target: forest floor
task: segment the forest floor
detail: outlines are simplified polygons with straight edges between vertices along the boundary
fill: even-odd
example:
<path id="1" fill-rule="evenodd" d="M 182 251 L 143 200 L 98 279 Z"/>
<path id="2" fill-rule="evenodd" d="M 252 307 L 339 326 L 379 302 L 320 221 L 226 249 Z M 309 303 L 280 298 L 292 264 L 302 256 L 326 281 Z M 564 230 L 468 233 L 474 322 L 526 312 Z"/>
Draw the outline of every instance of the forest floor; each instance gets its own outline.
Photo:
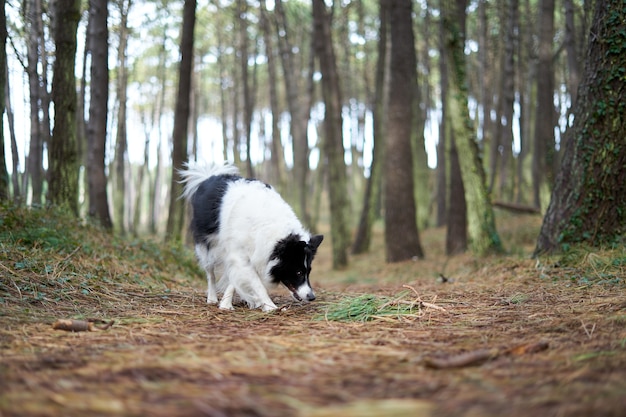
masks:
<path id="1" fill-rule="evenodd" d="M 498 212 L 498 228 L 509 255 L 476 258 L 469 255 L 444 257 L 444 230 L 434 229 L 421 233 L 427 259 L 385 265 L 381 232 L 378 228 L 371 254 L 352 257 L 350 269 L 334 272 L 330 267 L 330 242 L 322 244 L 311 278 L 319 299 L 307 305 L 295 304 L 280 287 L 273 296 L 280 311 L 266 314 L 237 305 L 235 311 L 225 312 L 205 303 L 205 284 L 190 252 L 139 240 L 112 238 L 95 228 L 39 212 L 0 208 L 0 416 L 498 416 L 626 416 L 626 251 L 577 252 L 561 259 L 529 260 L 541 219 L 535 216 L 515 217 Z M 70 332 L 52 328 L 57 319 L 114 320 L 112 327 L 94 321 L 94 331 Z"/>

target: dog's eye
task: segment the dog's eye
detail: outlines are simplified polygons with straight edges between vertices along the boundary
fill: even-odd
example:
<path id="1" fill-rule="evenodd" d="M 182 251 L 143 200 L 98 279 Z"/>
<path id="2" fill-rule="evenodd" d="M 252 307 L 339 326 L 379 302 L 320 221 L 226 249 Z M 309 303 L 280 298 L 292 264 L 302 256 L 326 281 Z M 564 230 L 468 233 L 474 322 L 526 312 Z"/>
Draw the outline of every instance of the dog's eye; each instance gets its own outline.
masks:
<path id="1" fill-rule="evenodd" d="M 302 277 L 304 274 L 304 272 L 300 270 L 299 271 L 298 270 L 296 274 L 297 276 L 298 277 Z"/>

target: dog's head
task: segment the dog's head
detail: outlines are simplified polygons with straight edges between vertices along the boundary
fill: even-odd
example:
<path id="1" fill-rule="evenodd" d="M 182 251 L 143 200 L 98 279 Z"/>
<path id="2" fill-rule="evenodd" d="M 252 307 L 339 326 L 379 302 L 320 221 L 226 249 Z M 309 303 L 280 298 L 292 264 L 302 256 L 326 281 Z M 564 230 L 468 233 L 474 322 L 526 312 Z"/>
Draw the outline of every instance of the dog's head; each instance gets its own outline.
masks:
<path id="1" fill-rule="evenodd" d="M 311 265 L 317 250 L 323 239 L 323 235 L 317 235 L 313 236 L 307 241 L 302 240 L 301 236 L 295 234 L 291 234 L 278 242 L 275 247 L 270 258 L 271 267 L 270 273 L 275 283 L 281 283 L 287 287 L 291 293 L 293 298 L 298 301 L 311 301 L 315 300 L 315 294 L 309 282 L 309 275 L 311 271 Z"/>

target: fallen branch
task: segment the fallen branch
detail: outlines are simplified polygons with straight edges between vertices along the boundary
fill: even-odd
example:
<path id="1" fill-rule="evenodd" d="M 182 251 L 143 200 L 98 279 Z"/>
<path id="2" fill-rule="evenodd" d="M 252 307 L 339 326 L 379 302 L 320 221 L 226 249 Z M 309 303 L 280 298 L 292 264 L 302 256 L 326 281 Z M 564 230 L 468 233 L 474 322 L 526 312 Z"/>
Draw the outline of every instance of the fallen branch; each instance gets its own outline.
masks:
<path id="1" fill-rule="evenodd" d="M 424 365 L 430 368 L 437 369 L 444 369 L 464 367 L 480 364 L 489 359 L 492 359 L 498 356 L 498 350 L 481 349 L 451 356 L 444 358 L 425 358 L 423 361 Z"/>
<path id="2" fill-rule="evenodd" d="M 499 201 L 493 201 L 492 205 L 499 208 L 516 213 L 527 214 L 541 214 L 540 209 L 533 206 L 530 206 L 518 204 Z"/>
<path id="3" fill-rule="evenodd" d="M 481 364 L 488 360 L 492 360 L 500 356 L 509 355 L 521 355 L 539 352 L 548 348 L 549 344 L 545 341 L 540 341 L 516 346 L 511 348 L 503 349 L 496 348 L 492 349 L 481 349 L 462 353 L 442 358 L 423 358 L 423 364 L 427 367 L 437 369 L 444 369 L 457 368 Z"/>
<path id="4" fill-rule="evenodd" d="M 70 319 L 59 319 L 51 326 L 55 330 L 61 330 L 74 332 L 89 331 L 103 331 L 108 329 L 114 324 L 113 320 L 107 322 L 107 321 L 96 319 L 78 320 Z M 100 326 L 95 324 L 103 324 Z"/>

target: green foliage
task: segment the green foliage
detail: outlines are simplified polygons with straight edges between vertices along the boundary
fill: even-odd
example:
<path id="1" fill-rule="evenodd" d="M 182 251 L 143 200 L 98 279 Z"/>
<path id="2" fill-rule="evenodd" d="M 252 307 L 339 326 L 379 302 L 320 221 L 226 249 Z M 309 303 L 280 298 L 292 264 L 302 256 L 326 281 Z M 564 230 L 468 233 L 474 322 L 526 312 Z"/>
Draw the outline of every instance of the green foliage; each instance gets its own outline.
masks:
<path id="1" fill-rule="evenodd" d="M 67 232 L 71 230 L 79 231 L 82 227 L 79 220 L 74 216 L 66 214 L 59 210 L 29 209 L 13 206 L 2 206 L 0 210 L 0 240 L 6 245 L 10 245 L 24 250 L 36 248 L 45 251 L 54 251 L 65 253 L 72 250 L 79 245 L 75 235 Z"/>

